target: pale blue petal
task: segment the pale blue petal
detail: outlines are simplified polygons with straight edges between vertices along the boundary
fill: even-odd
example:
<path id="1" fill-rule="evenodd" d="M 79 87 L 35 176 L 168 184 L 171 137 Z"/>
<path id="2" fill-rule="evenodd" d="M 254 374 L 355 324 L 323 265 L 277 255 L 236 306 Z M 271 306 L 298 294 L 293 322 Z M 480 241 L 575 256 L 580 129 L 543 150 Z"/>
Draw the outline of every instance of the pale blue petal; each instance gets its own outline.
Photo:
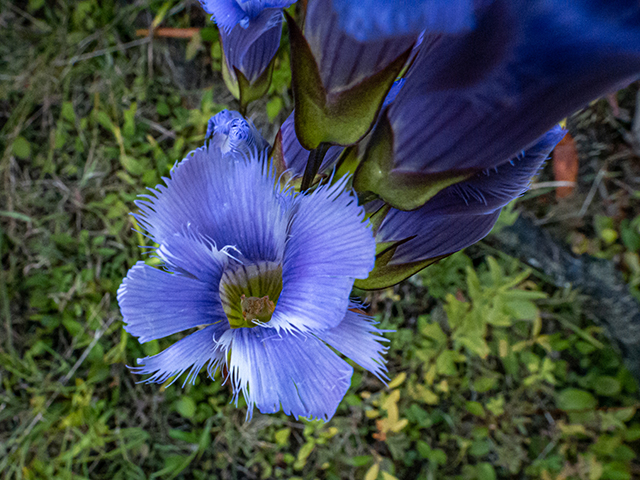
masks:
<path id="1" fill-rule="evenodd" d="M 242 392 L 248 406 L 247 415 L 250 419 L 254 405 L 263 413 L 275 413 L 281 409 L 286 414 L 294 416 L 330 420 L 349 387 L 353 369 L 322 342 L 313 336 L 296 336 L 288 334 L 277 335 L 273 329 L 256 327 L 251 329 L 239 329 L 227 332 L 221 340 L 221 345 L 231 349 L 228 367 L 235 395 Z"/>
<path id="2" fill-rule="evenodd" d="M 360 312 L 358 306 L 352 305 L 339 325 L 331 329 L 314 332 L 316 336 L 356 363 L 376 376 L 383 382 L 388 380 L 387 371 L 383 355 L 389 348 L 384 346 L 380 343 L 390 341 L 381 336 L 385 331 L 375 327 L 375 322 L 368 316 Z"/>
<path id="3" fill-rule="evenodd" d="M 242 156 L 223 156 L 219 148 L 210 147 L 196 150 L 174 168 L 170 179 L 165 179 L 166 186 L 159 185 L 146 200 L 136 202 L 141 211 L 136 216 L 140 225 L 149 233 L 153 240 L 160 244 L 187 227 L 194 229 L 200 234 L 215 241 L 218 246 L 234 246 L 239 250 L 241 259 L 261 261 L 281 261 L 287 232 L 286 200 L 273 192 L 277 180 L 272 171 L 268 173 L 264 153 L 246 161 Z"/>
<path id="4" fill-rule="evenodd" d="M 228 258 L 226 254 L 215 249 L 211 244 L 188 237 L 174 236 L 157 249 L 158 256 L 165 260 L 169 271 L 164 271 L 139 262 L 129 271 L 118 291 L 117 297 L 127 332 L 139 338 L 141 343 L 160 338 L 194 327 L 226 321 L 218 292 L 220 279 Z"/>
<path id="5" fill-rule="evenodd" d="M 350 191 L 344 191 L 346 177 L 331 186 L 320 187 L 311 194 L 297 196 L 293 208 L 284 255 L 283 270 L 283 289 L 270 324 L 279 329 L 305 331 L 312 329 L 326 329 L 338 325 L 343 318 L 349 304 L 349 294 L 355 278 L 365 278 L 373 267 L 375 254 L 375 244 L 370 227 L 364 220 L 364 211 Z"/>
<path id="6" fill-rule="evenodd" d="M 218 348 L 218 344 L 214 340 L 222 335 L 225 330 L 221 324 L 208 326 L 189 335 L 155 356 L 138 359 L 139 367 L 130 367 L 132 372 L 140 375 L 152 374 L 150 378 L 145 378 L 144 383 L 163 383 L 175 376 L 175 382 L 184 372 L 188 372 L 183 384 L 194 382 L 197 375 L 204 366 L 209 364 L 208 372 L 212 378 L 216 368 L 224 359 L 224 353 Z"/>

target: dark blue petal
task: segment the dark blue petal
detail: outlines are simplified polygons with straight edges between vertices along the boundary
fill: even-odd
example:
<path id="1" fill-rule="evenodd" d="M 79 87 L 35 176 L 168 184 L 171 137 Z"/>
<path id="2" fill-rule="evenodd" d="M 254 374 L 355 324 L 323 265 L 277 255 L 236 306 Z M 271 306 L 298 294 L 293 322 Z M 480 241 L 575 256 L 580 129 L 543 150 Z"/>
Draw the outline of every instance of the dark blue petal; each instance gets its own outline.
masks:
<path id="1" fill-rule="evenodd" d="M 500 211 L 482 215 L 434 215 L 429 211 L 423 213 L 421 209 L 409 212 L 405 211 L 391 210 L 382 224 L 376 237 L 376 241 L 380 243 L 394 241 L 399 241 L 414 236 L 415 238 L 399 246 L 389 264 L 403 264 L 423 260 L 453 253 L 475 243 L 485 237 L 491 230 L 499 215 Z"/>
<path id="2" fill-rule="evenodd" d="M 556 0 L 495 0 L 478 13 L 477 27 L 468 34 L 442 37 L 419 54 L 404 87 L 387 112 L 394 132 L 396 168 L 400 170 L 429 173 L 468 168 L 483 169 L 494 167 L 513 157 L 560 120 L 593 99 L 616 88 L 640 73 L 640 4 L 634 0 L 610 2 L 587 0 L 571 2 Z"/>
<path id="3" fill-rule="evenodd" d="M 144 380 L 147 383 L 163 383 L 174 376 L 178 379 L 184 372 L 188 372 L 184 384 L 190 381 L 193 383 L 198 373 L 205 365 L 209 364 L 208 371 L 212 378 L 216 368 L 224 359 L 224 354 L 219 348 L 213 337 L 219 338 L 223 331 L 219 325 L 211 325 L 195 332 L 184 338 L 157 355 L 138 359 L 139 366 L 131 368 L 132 372 L 138 374 L 152 374 L 152 376 Z"/>
<path id="4" fill-rule="evenodd" d="M 228 258 L 226 253 L 219 251 L 209 243 L 192 237 L 174 236 L 158 249 L 159 256 L 164 259 L 168 268 L 171 273 L 146 265 L 142 262 L 137 263 L 128 273 L 118 291 L 117 297 L 127 332 L 139 338 L 141 343 L 160 338 L 194 327 L 222 322 L 226 323 L 226 318 L 221 305 L 218 291 L 220 279 Z"/>
<path id="5" fill-rule="evenodd" d="M 489 213 L 503 207 L 526 191 L 531 181 L 558 142 L 563 138 L 566 132 L 561 127 L 557 126 L 544 135 L 534 144 L 511 161 L 494 168 L 486 170 L 475 175 L 468 180 L 453 185 L 441 191 L 429 201 L 420 210 L 424 216 L 429 212 L 434 215 L 446 214 L 451 215 L 464 215 Z"/>
<path id="6" fill-rule="evenodd" d="M 253 159 L 245 159 L 241 156 L 223 156 L 219 149 L 211 147 L 196 150 L 174 168 L 170 179 L 165 179 L 166 186 L 159 185 L 146 200 L 136 202 L 141 211 L 136 216 L 139 223 L 157 243 L 161 244 L 188 226 L 207 238 L 212 239 L 219 248 L 234 246 L 240 251 L 240 259 L 263 261 L 281 261 L 283 252 L 288 219 L 286 215 L 287 199 L 273 192 L 277 180 L 273 172 L 266 172 L 264 154 Z"/>
<path id="7" fill-rule="evenodd" d="M 375 73 L 383 69 L 415 43 L 418 37 L 418 32 L 411 34 L 384 39 L 364 42 L 356 39 L 343 32 L 339 24 L 338 14 L 332 11 L 331 0 L 316 0 L 309 3 L 305 23 L 305 36 L 318 65 L 324 87 L 329 92 L 352 86 Z"/>
<path id="8" fill-rule="evenodd" d="M 283 271 L 283 289 L 270 323 L 273 327 L 290 331 L 322 330 L 338 325 L 343 318 L 349 305 L 349 295 L 355 278 L 365 278 L 373 267 L 375 252 L 375 243 L 369 225 L 363 222 L 364 212 L 351 192 L 344 190 L 346 178 L 332 185 L 321 187 L 310 194 L 297 196 L 292 212 L 284 254 Z"/>
<path id="9" fill-rule="evenodd" d="M 353 369 L 322 342 L 313 336 L 294 335 L 288 334 L 276 335 L 273 329 L 257 328 L 248 329 L 243 328 L 227 332 L 220 343 L 231 350 L 228 366 L 234 393 L 242 392 L 248 406 L 247 415 L 250 419 L 254 405 L 263 413 L 275 413 L 282 409 L 284 413 L 300 417 L 314 418 L 328 420 L 334 415 L 336 409 L 349 387 Z"/>
<path id="10" fill-rule="evenodd" d="M 357 306 L 352 305 L 342 321 L 338 326 L 328 330 L 315 332 L 316 336 L 359 365 L 370 372 L 383 381 L 388 380 L 387 371 L 383 355 L 389 347 L 385 347 L 380 343 L 389 341 L 381 336 L 385 331 L 375 327 L 375 322 L 369 317 L 360 312 Z"/>
<path id="11" fill-rule="evenodd" d="M 281 126 L 282 138 L 282 144 L 284 163 L 289 170 L 293 177 L 302 177 L 308 160 L 310 151 L 301 146 L 297 138 L 294 125 L 294 110 Z M 339 146 L 332 146 L 327 151 L 320 168 L 318 172 L 322 172 L 332 167 L 337 161 L 344 148 Z"/>
<path id="12" fill-rule="evenodd" d="M 251 84 L 264 72 L 279 48 L 282 28 L 282 11 L 277 9 L 268 9 L 263 11 L 244 28 L 240 24 L 228 32 L 222 30 L 220 34 L 225 56 L 230 72 L 234 75 L 234 68 L 239 70 Z"/>
<path id="13" fill-rule="evenodd" d="M 455 33 L 470 29 L 473 25 L 474 14 L 472 0 L 404 0 L 400 2 L 393 0 L 333 0 L 333 6 L 338 15 L 341 27 L 348 34 L 361 41 L 373 40 L 411 33 L 419 33 L 424 30 L 432 32 Z"/>

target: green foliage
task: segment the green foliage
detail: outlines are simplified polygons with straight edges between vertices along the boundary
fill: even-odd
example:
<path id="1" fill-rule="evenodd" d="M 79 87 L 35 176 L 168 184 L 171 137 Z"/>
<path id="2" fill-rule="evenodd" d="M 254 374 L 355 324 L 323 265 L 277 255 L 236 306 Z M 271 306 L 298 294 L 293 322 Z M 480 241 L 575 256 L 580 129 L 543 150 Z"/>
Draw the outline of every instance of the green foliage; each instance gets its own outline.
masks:
<path id="1" fill-rule="evenodd" d="M 140 18 L 175 27 L 189 27 L 204 16 L 176 1 L 151 1 L 148 18 L 141 5 L 86 1 L 77 4 L 31 0 L 2 12 L 14 28 L 4 31 L 0 49 L 6 71 L 0 79 L 0 101 L 10 115 L 0 127 L 0 355 L 0 470 L 6 479 L 90 479 L 255 478 L 476 479 L 525 478 L 581 480 L 629 479 L 637 476 L 640 429 L 636 385 L 600 331 L 584 319 L 577 295 L 536 284 L 516 262 L 490 259 L 478 263 L 461 252 L 446 258 L 399 286 L 369 295 L 372 310 L 390 338 L 388 386 L 356 368 L 351 388 L 329 424 L 256 413 L 248 423 L 243 399 L 234 406 L 228 385 L 200 374 L 193 385 L 145 385 L 125 367 L 172 344 L 180 335 L 141 345 L 124 332 L 116 300 L 117 289 L 128 268 L 142 258 L 138 245 L 150 245 L 129 214 L 136 196 L 168 174 L 174 163 L 203 142 L 207 119 L 229 101 L 218 75 L 213 84 L 178 89 L 179 73 L 148 65 L 149 44 L 128 45 Z M 277 116 L 290 107 L 287 48 L 278 57 L 264 115 Z M 221 69 L 217 33 L 209 27 L 201 31 L 202 44 L 214 52 L 211 68 Z M 623 224 L 619 239 L 630 252 L 637 241 L 638 221 Z M 164 58 L 166 45 L 159 39 L 150 53 Z M 191 47 L 195 54 L 191 69 L 205 49 Z M 179 44 L 186 63 L 187 42 Z"/>

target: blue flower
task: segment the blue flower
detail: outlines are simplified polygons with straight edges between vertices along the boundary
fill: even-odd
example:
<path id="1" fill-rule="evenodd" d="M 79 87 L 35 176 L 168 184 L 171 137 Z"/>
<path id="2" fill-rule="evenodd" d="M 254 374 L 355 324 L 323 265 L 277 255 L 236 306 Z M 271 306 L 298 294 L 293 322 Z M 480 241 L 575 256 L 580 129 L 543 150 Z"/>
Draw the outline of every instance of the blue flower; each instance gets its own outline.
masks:
<path id="1" fill-rule="evenodd" d="M 138 360 L 139 366 L 132 369 L 135 373 L 152 375 L 145 381 L 161 383 L 187 372 L 185 382 L 193 381 L 204 365 L 212 378 L 218 370 L 226 371 L 236 402 L 241 392 L 247 402 L 249 419 L 255 406 L 263 413 L 282 411 L 295 416 L 330 419 L 349 386 L 353 368 L 333 350 L 345 355 L 383 380 L 385 376 L 381 330 L 348 298 L 355 278 L 365 278 L 374 264 L 375 241 L 354 196 L 345 187 L 345 178 L 303 196 L 280 186 L 263 153 L 239 154 L 210 146 L 193 152 L 175 167 L 170 178 L 139 203 L 138 223 L 158 245 L 154 253 L 163 263 L 161 270 L 139 261 L 128 273 L 117 293 L 126 330 L 144 343 L 187 330 L 189 334 L 159 354 Z"/>
<path id="2" fill-rule="evenodd" d="M 234 27 L 239 24 L 242 28 L 247 28 L 250 22 L 260 15 L 264 10 L 271 9 L 276 9 L 280 10 L 293 4 L 297 0 L 199 0 L 203 8 L 206 12 L 212 14 L 214 20 L 222 30 L 229 32 Z"/>

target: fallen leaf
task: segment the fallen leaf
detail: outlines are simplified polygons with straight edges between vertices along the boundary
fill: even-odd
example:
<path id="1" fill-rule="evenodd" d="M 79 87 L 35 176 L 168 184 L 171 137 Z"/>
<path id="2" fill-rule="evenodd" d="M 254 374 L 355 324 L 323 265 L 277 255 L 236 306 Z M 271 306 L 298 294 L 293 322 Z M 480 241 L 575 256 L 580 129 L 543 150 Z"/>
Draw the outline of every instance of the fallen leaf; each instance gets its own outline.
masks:
<path id="1" fill-rule="evenodd" d="M 565 182 L 576 182 L 578 173 L 579 165 L 578 156 L 574 140 L 568 132 L 565 136 L 555 148 L 553 152 L 553 171 L 555 180 Z M 561 199 L 570 196 L 574 190 L 574 186 L 558 186 L 556 189 L 556 198 Z"/>

